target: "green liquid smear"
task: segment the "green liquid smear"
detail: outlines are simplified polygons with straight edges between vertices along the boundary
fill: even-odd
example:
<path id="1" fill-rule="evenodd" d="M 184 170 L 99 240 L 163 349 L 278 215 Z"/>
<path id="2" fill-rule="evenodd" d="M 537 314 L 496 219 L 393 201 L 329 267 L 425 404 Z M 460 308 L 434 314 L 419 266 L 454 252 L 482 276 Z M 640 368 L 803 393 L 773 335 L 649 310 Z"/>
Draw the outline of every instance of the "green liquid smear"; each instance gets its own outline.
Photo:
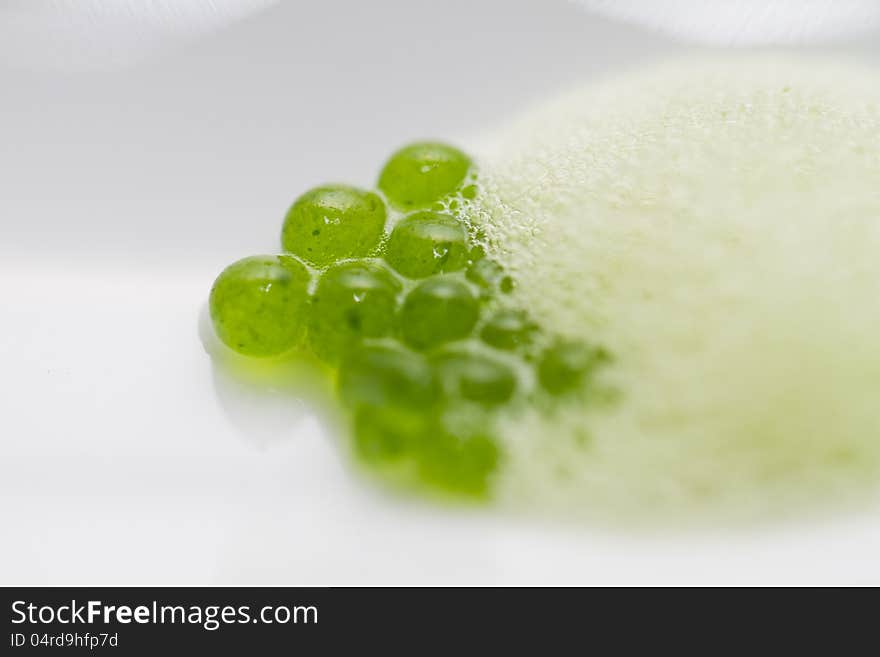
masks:
<path id="1" fill-rule="evenodd" d="M 282 247 L 289 255 L 247 257 L 221 272 L 210 296 L 210 311 L 218 337 L 231 349 L 249 357 L 273 357 L 298 349 L 324 360 L 335 379 L 338 400 L 349 420 L 349 446 L 360 462 L 386 479 L 424 490 L 472 499 L 490 498 L 493 478 L 505 460 L 497 438 L 498 420 L 544 398 L 576 399 L 605 352 L 585 344 L 554 341 L 522 310 L 509 305 L 514 280 L 475 243 L 480 230 L 468 213 L 469 203 L 479 196 L 470 157 L 449 145 L 427 142 L 408 145 L 392 155 L 379 176 L 378 189 L 396 213 L 389 213 L 381 194 L 344 185 L 325 185 L 306 192 L 293 203 L 282 226 Z M 414 210 L 389 226 L 389 216 Z"/>

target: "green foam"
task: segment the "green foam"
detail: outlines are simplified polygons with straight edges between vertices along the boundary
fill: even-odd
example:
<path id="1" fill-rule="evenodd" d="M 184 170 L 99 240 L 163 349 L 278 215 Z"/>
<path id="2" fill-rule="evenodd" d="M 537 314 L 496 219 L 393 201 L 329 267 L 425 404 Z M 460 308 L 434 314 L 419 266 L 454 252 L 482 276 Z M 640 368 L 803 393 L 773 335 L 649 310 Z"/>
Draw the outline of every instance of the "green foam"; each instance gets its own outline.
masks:
<path id="1" fill-rule="evenodd" d="M 603 80 L 546 103 L 484 141 L 477 150 L 481 190 L 472 213 L 486 235 L 485 251 L 517 280 L 510 300 L 539 320 L 542 330 L 609 349 L 614 357 L 596 376 L 597 385 L 614 394 L 597 395 L 581 404 L 529 407 L 498 430 L 506 460 L 495 490 L 509 504 L 558 509 L 564 513 L 657 519 L 699 510 L 715 517 L 722 510 L 750 517 L 862 497 L 880 480 L 880 222 L 880 74 L 862 64 L 814 58 L 744 56 L 668 64 Z M 541 376 L 554 390 L 556 375 Z"/>

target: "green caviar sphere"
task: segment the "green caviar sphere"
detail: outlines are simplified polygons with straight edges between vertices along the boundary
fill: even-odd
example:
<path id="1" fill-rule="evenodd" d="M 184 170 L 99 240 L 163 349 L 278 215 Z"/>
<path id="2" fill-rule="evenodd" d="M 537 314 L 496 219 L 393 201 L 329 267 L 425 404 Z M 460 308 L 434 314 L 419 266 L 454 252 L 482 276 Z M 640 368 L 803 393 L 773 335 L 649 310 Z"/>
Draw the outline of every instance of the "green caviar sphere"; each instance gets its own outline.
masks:
<path id="1" fill-rule="evenodd" d="M 452 432 L 433 433 L 423 446 L 419 461 L 419 470 L 423 480 L 434 487 L 457 494 L 472 497 L 486 497 L 490 491 L 490 475 L 496 470 L 499 460 L 499 450 L 494 440 L 487 435 L 479 434 L 456 435 Z"/>
<path id="2" fill-rule="evenodd" d="M 334 363 L 353 345 L 364 338 L 376 338 L 390 335 L 394 326 L 397 300 L 402 288 L 400 281 L 384 266 L 376 262 L 361 260 L 343 262 L 330 267 L 321 274 L 312 302 L 308 327 L 309 343 L 314 353 L 324 360 Z"/>
<path id="3" fill-rule="evenodd" d="M 431 356 L 431 361 L 435 368 L 446 395 L 453 400 L 460 398 L 490 406 L 506 403 L 512 396 L 516 387 L 516 376 L 510 367 L 487 356 L 462 350 L 445 349 Z"/>
<path id="4" fill-rule="evenodd" d="M 357 408 L 354 415 L 352 440 L 355 452 L 366 462 L 375 463 L 393 462 L 416 452 L 424 443 L 424 436 L 427 435 L 428 417 L 423 411 L 405 406 L 381 406 L 365 405 Z"/>
<path id="5" fill-rule="evenodd" d="M 513 281 L 511 277 L 507 275 L 501 265 L 488 258 L 481 258 L 474 261 L 468 269 L 466 273 L 466 278 L 487 292 L 492 293 L 499 291 L 503 293 L 510 293 L 513 289 Z"/>
<path id="6" fill-rule="evenodd" d="M 401 347 L 382 344 L 361 346 L 348 352 L 342 361 L 339 369 L 338 390 L 342 402 L 349 408 L 356 409 L 361 407 L 418 409 L 424 411 L 434 405 L 438 397 L 438 390 L 433 370 L 422 356 Z"/>
<path id="7" fill-rule="evenodd" d="M 460 281 L 444 277 L 435 277 L 422 282 L 408 294 L 401 309 L 399 321 L 401 333 L 406 343 L 415 349 L 427 350 L 445 343 L 467 337 L 472 331 L 478 319 L 479 313 L 479 302 L 469 286 Z"/>
<path id="8" fill-rule="evenodd" d="M 267 357 L 283 354 L 299 344 L 306 326 L 310 274 L 306 267 L 292 256 L 255 256 L 242 259 L 229 266 L 218 276 L 211 290 L 209 302 L 210 313 L 216 333 L 222 342 L 238 353 L 256 357 Z"/>
<path id="9" fill-rule="evenodd" d="M 328 185 L 312 189 L 298 198 L 287 213 L 282 230 L 282 245 L 285 251 L 292 253 L 318 267 L 324 267 L 341 259 L 368 255 L 377 247 L 383 234 L 386 218 L 386 209 L 381 198 L 374 193 L 345 185 Z"/>
<path id="10" fill-rule="evenodd" d="M 516 350 L 530 345 L 538 328 L 537 324 L 531 321 L 525 312 L 511 309 L 505 309 L 499 311 L 489 319 L 480 332 L 480 337 L 485 343 L 502 350 Z"/>
<path id="11" fill-rule="evenodd" d="M 408 145 L 394 153 L 385 165 L 379 177 L 378 186 L 392 205 L 402 209 L 412 209 L 428 207 L 434 202 L 459 188 L 471 167 L 471 160 L 461 151 L 448 145 L 432 142 L 421 142 Z"/>
<path id="12" fill-rule="evenodd" d="M 478 194 L 479 190 L 476 184 L 472 184 L 465 187 L 461 190 L 461 196 L 468 200 L 472 200 L 476 198 Z"/>
<path id="13" fill-rule="evenodd" d="M 552 394 L 557 395 L 569 392 L 581 386 L 594 370 L 609 359 L 607 353 L 604 349 L 572 341 L 561 341 L 549 347 L 542 353 L 538 365 L 538 379 L 543 388 Z"/>
<path id="14" fill-rule="evenodd" d="M 464 226 L 456 219 L 450 215 L 428 211 L 422 211 L 410 215 L 402 219 L 394 228 L 389 239 L 385 256 L 386 261 L 401 274 L 410 278 L 424 278 L 438 273 L 453 272 L 464 268 L 468 261 L 467 235 Z"/>

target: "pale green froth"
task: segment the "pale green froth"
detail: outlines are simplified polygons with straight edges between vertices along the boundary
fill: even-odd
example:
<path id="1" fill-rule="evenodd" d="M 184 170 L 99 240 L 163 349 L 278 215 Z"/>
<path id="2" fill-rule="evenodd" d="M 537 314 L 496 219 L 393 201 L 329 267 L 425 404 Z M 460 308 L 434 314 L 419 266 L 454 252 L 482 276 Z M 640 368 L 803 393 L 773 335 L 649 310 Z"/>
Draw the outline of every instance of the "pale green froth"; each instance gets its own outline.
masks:
<path id="1" fill-rule="evenodd" d="M 512 418 L 500 433 L 505 454 L 495 493 L 508 502 L 594 515 L 659 518 L 699 510 L 750 515 L 787 510 L 808 502 L 839 500 L 880 480 L 880 73 L 852 63 L 755 57 L 670 65 L 601 82 L 540 107 L 477 148 L 481 192 L 474 211 L 487 232 L 487 251 L 511 273 L 517 284 L 511 299 L 540 322 L 543 330 L 605 346 L 614 358 L 599 374 L 600 385 L 617 390 L 616 403 L 564 404 L 554 413 L 538 405 Z"/>

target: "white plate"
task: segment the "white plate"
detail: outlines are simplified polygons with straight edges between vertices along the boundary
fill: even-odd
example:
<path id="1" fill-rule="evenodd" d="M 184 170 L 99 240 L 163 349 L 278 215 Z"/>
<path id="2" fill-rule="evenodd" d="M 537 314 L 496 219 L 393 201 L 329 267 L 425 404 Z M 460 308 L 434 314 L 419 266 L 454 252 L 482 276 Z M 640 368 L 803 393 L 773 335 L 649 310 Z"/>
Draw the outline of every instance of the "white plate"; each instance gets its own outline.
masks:
<path id="1" fill-rule="evenodd" d="M 591 17 L 568 3 L 509 1 L 422 3 L 390 1 L 285 3 L 213 35 L 128 69 L 89 73 L 22 71 L 0 63 L 0 440 L 0 584 L 228 583 L 325 584 L 356 583 L 653 583 L 880 582 L 880 513 L 874 511 L 757 530 L 703 531 L 685 535 L 623 536 L 477 512 L 446 510 L 390 497 L 353 476 L 308 406 L 278 394 L 259 395 L 214 372 L 197 334 L 199 318 L 211 281 L 224 265 L 244 255 L 275 250 L 282 214 L 295 195 L 320 181 L 343 180 L 369 186 L 388 151 L 407 140 L 429 135 L 461 142 L 552 91 L 602 72 L 683 50 L 659 36 Z M 877 57 L 867 40 L 848 47 Z"/>

